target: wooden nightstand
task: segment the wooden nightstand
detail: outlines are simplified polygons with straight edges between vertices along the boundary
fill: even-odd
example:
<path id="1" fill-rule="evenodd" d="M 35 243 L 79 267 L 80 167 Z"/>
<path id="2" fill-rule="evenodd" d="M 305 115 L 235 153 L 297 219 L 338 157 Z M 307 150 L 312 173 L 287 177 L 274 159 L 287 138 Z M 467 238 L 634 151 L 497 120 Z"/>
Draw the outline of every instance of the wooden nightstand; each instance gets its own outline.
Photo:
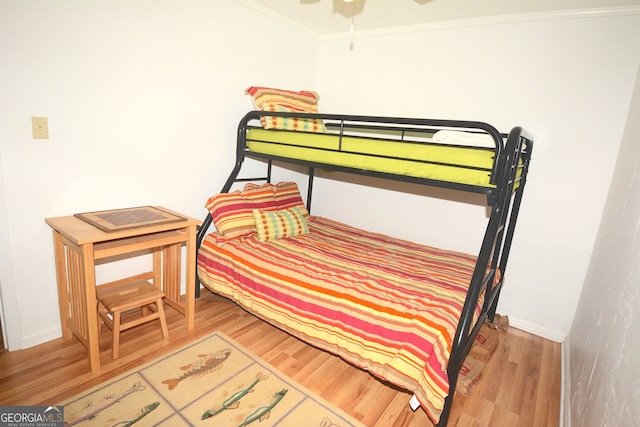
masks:
<path id="1" fill-rule="evenodd" d="M 98 326 L 96 296 L 95 261 L 146 251 L 152 252 L 153 266 L 152 271 L 109 283 L 111 285 L 138 280 L 148 280 L 165 293 L 165 302 L 185 316 L 187 331 L 194 328 L 195 293 L 196 229 L 200 221 L 160 207 L 149 207 L 155 211 L 165 212 L 173 221 L 144 224 L 106 231 L 76 216 L 67 216 L 44 219 L 53 230 L 53 234 L 60 313 L 63 337 L 67 339 L 74 335 L 87 347 L 91 371 L 96 374 L 100 369 Z M 181 246 L 186 244 L 186 296 L 183 303 L 180 298 L 181 270 Z"/>

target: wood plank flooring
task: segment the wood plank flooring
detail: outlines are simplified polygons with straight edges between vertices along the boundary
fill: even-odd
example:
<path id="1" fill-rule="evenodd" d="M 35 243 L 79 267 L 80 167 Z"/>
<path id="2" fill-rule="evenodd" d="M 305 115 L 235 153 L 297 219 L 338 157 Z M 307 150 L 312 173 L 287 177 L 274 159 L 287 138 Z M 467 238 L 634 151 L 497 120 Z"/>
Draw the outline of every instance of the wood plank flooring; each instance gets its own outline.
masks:
<path id="1" fill-rule="evenodd" d="M 94 375 L 90 373 L 86 350 L 75 338 L 66 341 L 61 338 L 26 350 L 0 353 L 0 405 L 53 405 L 90 387 L 148 361 L 177 349 L 190 342 L 217 330 L 223 332 L 295 380 L 362 421 L 366 426 L 383 427 L 432 426 L 423 409 L 413 412 L 408 408 L 409 393 L 387 384 L 327 353 L 305 344 L 242 310 L 233 302 L 205 291 L 197 302 L 195 329 L 187 334 L 182 316 L 170 308 L 166 308 L 170 338 L 163 341 L 159 326 L 155 321 L 121 333 L 121 357 L 114 362 L 111 358 L 111 338 L 109 329 L 103 328 L 100 340 L 102 372 Z M 498 349 L 485 368 L 484 376 L 469 397 L 456 394 L 449 426 L 557 426 L 559 421 L 560 395 L 560 344 L 511 328 L 502 334 Z"/>

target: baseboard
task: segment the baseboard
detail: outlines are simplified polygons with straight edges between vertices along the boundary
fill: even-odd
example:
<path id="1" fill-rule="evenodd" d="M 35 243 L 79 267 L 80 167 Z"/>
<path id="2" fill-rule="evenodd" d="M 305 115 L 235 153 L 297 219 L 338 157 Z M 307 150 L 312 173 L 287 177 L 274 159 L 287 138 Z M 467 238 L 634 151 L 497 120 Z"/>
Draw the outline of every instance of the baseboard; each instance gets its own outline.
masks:
<path id="1" fill-rule="evenodd" d="M 56 327 L 47 331 L 34 335 L 26 337 L 22 337 L 22 348 L 20 349 L 25 349 L 39 345 L 52 340 L 60 338 L 62 336 L 62 332 L 60 327 Z"/>
<path id="2" fill-rule="evenodd" d="M 570 396 L 569 365 L 570 361 L 568 335 L 552 330 L 548 329 L 527 321 L 509 316 L 509 324 L 515 328 L 519 329 L 532 334 L 561 344 L 561 368 L 560 401 L 559 427 L 570 427 Z"/>
<path id="3" fill-rule="evenodd" d="M 509 316 L 509 324 L 516 328 L 543 338 L 551 340 L 555 342 L 562 343 L 566 340 L 566 334 L 540 326 L 536 324 L 520 319 Z"/>

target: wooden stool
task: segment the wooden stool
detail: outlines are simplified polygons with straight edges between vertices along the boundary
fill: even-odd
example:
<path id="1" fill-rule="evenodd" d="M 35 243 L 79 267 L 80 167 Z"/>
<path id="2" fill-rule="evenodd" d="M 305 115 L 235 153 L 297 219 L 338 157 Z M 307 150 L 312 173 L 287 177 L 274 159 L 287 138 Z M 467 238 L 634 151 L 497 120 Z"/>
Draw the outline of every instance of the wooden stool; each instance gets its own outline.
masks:
<path id="1" fill-rule="evenodd" d="M 114 359 L 119 358 L 119 335 L 122 331 L 152 320 L 159 319 L 161 324 L 162 333 L 164 338 L 168 338 L 168 332 L 162 301 L 164 293 L 146 280 L 139 280 L 131 282 L 115 285 L 98 286 L 96 290 L 98 305 L 98 332 L 101 328 L 103 322 L 113 331 L 113 343 L 112 354 Z M 135 318 L 124 323 L 120 322 L 122 313 L 131 310 L 140 308 L 142 317 Z"/>

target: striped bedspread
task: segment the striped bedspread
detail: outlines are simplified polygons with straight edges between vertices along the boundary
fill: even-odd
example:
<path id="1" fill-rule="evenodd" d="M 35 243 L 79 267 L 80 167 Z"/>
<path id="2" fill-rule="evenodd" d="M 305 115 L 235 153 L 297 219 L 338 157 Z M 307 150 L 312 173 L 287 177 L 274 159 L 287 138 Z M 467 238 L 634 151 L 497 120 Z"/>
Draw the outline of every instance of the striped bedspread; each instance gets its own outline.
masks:
<path id="1" fill-rule="evenodd" d="M 474 256 L 430 247 L 361 230 L 324 218 L 312 216 L 308 218 L 309 234 L 260 243 L 256 235 L 227 240 L 214 232 L 205 238 L 198 254 L 198 274 L 202 283 L 215 292 L 233 299 L 249 311 L 300 338 L 333 353 L 381 378 L 413 392 L 433 420 L 438 421 L 449 388 L 446 370 L 453 339 L 476 260 Z"/>

